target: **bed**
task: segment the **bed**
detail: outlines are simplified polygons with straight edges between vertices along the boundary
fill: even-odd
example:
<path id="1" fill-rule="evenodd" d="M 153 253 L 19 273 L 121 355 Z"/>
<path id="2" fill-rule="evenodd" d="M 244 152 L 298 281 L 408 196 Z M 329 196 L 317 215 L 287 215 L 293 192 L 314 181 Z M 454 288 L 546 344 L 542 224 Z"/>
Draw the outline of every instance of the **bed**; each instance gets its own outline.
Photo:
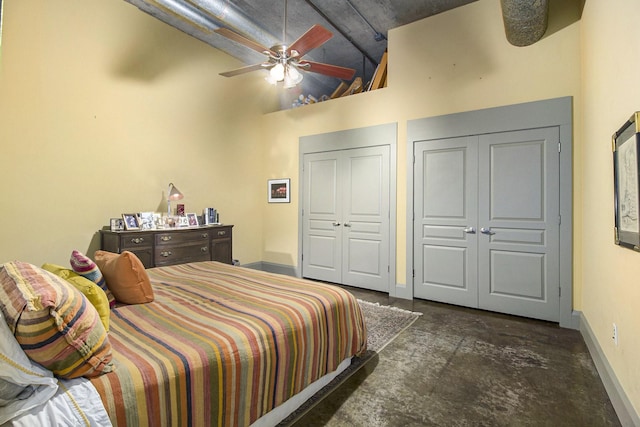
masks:
<path id="1" fill-rule="evenodd" d="M 341 288 L 300 279 L 210 261 L 147 269 L 155 300 L 144 304 L 120 304 L 111 310 L 108 338 L 111 345 L 113 371 L 80 382 L 91 384 L 97 393 L 112 424 L 118 426 L 148 425 L 221 426 L 274 425 L 286 416 L 292 408 L 281 409 L 294 402 L 295 407 L 349 364 L 350 359 L 366 352 L 366 329 L 363 316 L 355 297 Z"/>

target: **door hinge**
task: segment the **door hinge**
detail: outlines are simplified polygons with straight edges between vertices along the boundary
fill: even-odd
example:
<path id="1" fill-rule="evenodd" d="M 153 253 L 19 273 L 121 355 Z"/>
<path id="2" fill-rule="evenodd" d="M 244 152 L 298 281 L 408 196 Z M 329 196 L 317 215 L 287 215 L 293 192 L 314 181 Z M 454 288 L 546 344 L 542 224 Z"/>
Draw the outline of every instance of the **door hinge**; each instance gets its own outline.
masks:
<path id="1" fill-rule="evenodd" d="M 562 293 L 562 289 L 563 288 L 559 287 L 559 297 L 563 296 L 561 295 Z"/>
<path id="2" fill-rule="evenodd" d="M 558 142 L 558 151 L 560 154 L 561 150 L 561 142 Z"/>
<path id="3" fill-rule="evenodd" d="M 301 215 L 304 216 L 304 207 L 301 211 Z"/>
<path id="4" fill-rule="evenodd" d="M 413 269 L 412 272 L 412 277 L 415 278 L 415 269 Z"/>
<path id="5" fill-rule="evenodd" d="M 558 225 L 561 225 L 561 215 L 559 215 L 558 218 Z"/>
<path id="6" fill-rule="evenodd" d="M 388 264 L 388 269 L 387 270 L 389 274 L 390 272 L 390 267 Z"/>
<path id="7" fill-rule="evenodd" d="M 304 258 L 304 254 L 301 254 L 301 260 L 305 259 Z"/>

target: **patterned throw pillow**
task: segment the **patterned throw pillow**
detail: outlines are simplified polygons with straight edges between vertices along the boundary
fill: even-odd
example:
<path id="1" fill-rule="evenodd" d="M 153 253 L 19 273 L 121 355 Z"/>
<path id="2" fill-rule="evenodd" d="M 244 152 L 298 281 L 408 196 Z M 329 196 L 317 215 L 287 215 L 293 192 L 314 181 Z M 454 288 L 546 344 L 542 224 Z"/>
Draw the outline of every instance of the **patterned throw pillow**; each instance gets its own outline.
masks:
<path id="1" fill-rule="evenodd" d="M 133 253 L 128 251 L 124 251 L 120 254 L 98 250 L 94 255 L 96 262 L 103 273 L 108 287 L 113 293 L 117 301 L 128 304 L 142 304 L 154 301 L 154 296 L 149 277 L 140 259 Z"/>
<path id="2" fill-rule="evenodd" d="M 105 293 L 108 299 L 110 308 L 115 307 L 116 301 L 114 296 L 108 288 L 101 272 L 95 262 L 82 253 L 76 250 L 74 250 L 71 255 L 70 260 L 71 268 L 77 273 L 85 277 L 98 285 Z"/>
<path id="3" fill-rule="evenodd" d="M 26 354 L 33 360 L 62 378 L 91 377 L 100 375 L 113 370 L 111 347 L 106 331 L 100 320 L 98 313 L 81 292 L 62 279 L 49 272 L 24 262 L 16 261 L 3 264 L 0 268 L 0 308 L 9 328 Z"/>
<path id="4" fill-rule="evenodd" d="M 105 292 L 97 284 L 83 276 L 82 276 L 70 269 L 54 264 L 44 263 L 41 268 L 52 273 L 68 282 L 81 292 L 97 310 L 101 320 L 107 332 L 109 331 L 110 311 L 110 305 Z"/>

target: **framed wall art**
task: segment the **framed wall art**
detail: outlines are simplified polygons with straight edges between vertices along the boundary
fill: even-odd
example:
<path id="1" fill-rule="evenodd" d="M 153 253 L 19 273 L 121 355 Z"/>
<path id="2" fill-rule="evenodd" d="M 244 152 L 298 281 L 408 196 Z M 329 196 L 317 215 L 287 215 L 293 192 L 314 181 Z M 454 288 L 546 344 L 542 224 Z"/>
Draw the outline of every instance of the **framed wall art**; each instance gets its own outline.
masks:
<path id="1" fill-rule="evenodd" d="M 635 112 L 619 130 L 613 134 L 612 141 L 614 176 L 614 183 L 615 243 L 621 246 L 640 251 L 640 221 L 638 216 L 639 208 L 639 170 L 638 155 L 640 151 L 640 128 L 639 124 L 640 118 L 640 112 Z"/>
<path id="2" fill-rule="evenodd" d="M 268 203 L 290 203 L 290 179 L 274 179 L 268 180 Z"/>

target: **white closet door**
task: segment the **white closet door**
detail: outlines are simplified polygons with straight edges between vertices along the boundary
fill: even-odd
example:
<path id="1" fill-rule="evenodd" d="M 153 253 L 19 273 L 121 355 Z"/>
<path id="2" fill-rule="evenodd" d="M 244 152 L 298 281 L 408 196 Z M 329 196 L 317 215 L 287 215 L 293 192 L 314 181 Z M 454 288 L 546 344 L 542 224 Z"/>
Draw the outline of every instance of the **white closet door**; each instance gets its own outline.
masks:
<path id="1" fill-rule="evenodd" d="M 320 153 L 304 155 L 303 212 L 303 276 L 309 278 L 331 282 L 340 283 L 342 274 L 342 204 L 340 186 L 341 173 L 339 173 L 340 159 L 340 152 Z"/>
<path id="2" fill-rule="evenodd" d="M 389 146 L 372 147 L 304 155 L 303 212 L 303 276 L 311 278 L 387 292 L 389 288 L 389 202 L 390 198 L 389 179 Z"/>
<path id="3" fill-rule="evenodd" d="M 477 265 L 477 137 L 464 137 L 460 138 L 415 143 L 414 198 L 415 219 L 414 224 L 414 295 L 420 298 L 472 307 L 477 307 L 478 300 Z"/>
<path id="4" fill-rule="evenodd" d="M 479 181 L 479 227 L 479 308 L 551 321 L 559 321 L 560 278 L 559 229 L 559 128 L 547 128 L 490 134 L 480 136 Z"/>
<path id="5" fill-rule="evenodd" d="M 421 298 L 552 321 L 559 321 L 560 258 L 559 151 L 559 127 L 534 129 L 419 142 L 415 142 L 414 189 L 414 296 Z"/>

